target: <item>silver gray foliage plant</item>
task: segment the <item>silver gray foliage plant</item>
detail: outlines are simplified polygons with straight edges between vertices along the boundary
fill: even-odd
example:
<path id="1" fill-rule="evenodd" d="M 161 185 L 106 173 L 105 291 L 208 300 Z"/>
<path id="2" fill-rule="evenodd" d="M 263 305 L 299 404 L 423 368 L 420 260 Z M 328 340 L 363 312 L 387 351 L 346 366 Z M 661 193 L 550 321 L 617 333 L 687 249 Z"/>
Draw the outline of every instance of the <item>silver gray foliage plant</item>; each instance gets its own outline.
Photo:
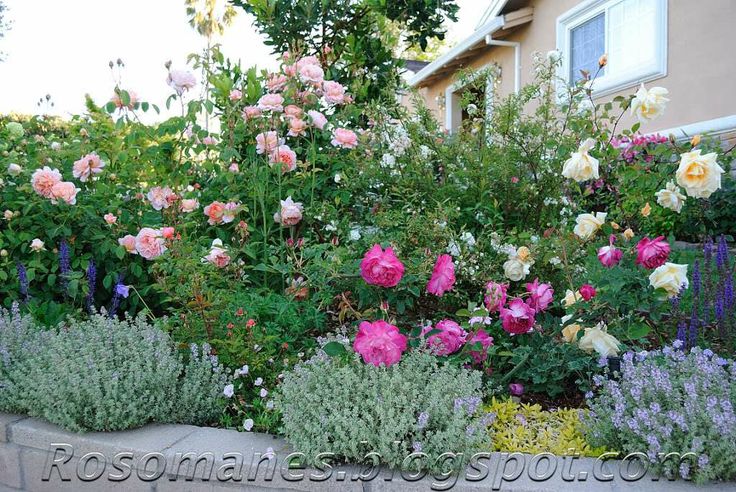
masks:
<path id="1" fill-rule="evenodd" d="M 143 316 L 130 320 L 117 320 L 98 313 L 83 321 L 71 320 L 52 330 L 46 330 L 37 326 L 30 316 L 22 316 L 14 305 L 10 312 L 0 308 L 0 410 L 39 417 L 74 431 L 111 431 L 137 427 L 150 422 L 204 424 L 217 419 L 225 405 L 222 390 L 229 381 L 228 375 L 207 346 L 200 348 L 193 346 L 189 357 L 185 359 L 178 352 L 168 334 L 149 324 Z"/>
<path id="2" fill-rule="evenodd" d="M 335 459 L 367 464 L 373 461 L 365 458 L 368 453 L 377 453 L 381 462 L 392 467 L 448 472 L 448 466 L 459 466 L 458 460 L 445 462 L 436 459 L 445 452 L 463 453 L 465 462 L 477 451 L 490 449 L 487 427 L 493 417 L 481 411 L 481 376 L 479 372 L 441 363 L 436 356 L 416 350 L 404 355 L 399 363 L 389 367 L 376 367 L 351 356 L 348 360 L 331 358 L 322 352 L 285 375 L 276 400 L 283 417 L 283 432 L 296 451 L 304 453 L 307 463 L 317 463 L 319 453 L 334 453 Z M 424 453 L 427 457 L 414 461 L 406 458 L 413 453 Z"/>

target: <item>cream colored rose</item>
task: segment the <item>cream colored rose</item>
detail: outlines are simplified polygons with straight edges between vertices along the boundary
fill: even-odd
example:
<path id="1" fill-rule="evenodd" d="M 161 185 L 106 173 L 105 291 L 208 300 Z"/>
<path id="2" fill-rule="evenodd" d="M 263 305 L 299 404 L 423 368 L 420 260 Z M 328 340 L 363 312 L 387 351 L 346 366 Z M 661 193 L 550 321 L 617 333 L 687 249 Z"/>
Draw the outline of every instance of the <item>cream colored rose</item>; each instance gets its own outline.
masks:
<path id="1" fill-rule="evenodd" d="M 681 154 L 681 160 L 678 168 L 676 174 L 677 183 L 684 188 L 688 195 L 697 198 L 707 198 L 721 187 L 721 176 L 724 171 L 716 161 L 716 153 L 709 153 L 702 156 L 700 148 L 689 152 Z"/>
<path id="2" fill-rule="evenodd" d="M 584 334 L 579 343 L 579 348 L 589 353 L 596 351 L 600 356 L 605 357 L 617 356 L 620 349 L 620 342 L 613 336 L 607 333 L 607 326 L 602 322 L 593 328 L 585 328 Z"/>
<path id="3" fill-rule="evenodd" d="M 564 327 L 562 331 L 562 335 L 565 341 L 569 343 L 573 343 L 576 341 L 577 333 L 582 329 L 581 325 L 577 323 L 573 323 Z"/>
<path id="4" fill-rule="evenodd" d="M 686 289 L 690 286 L 687 276 L 687 272 L 688 264 L 681 265 L 668 262 L 655 269 L 649 277 L 650 285 L 656 289 L 660 288 L 665 290 L 670 298 L 678 295 L 681 289 Z"/>
<path id="5" fill-rule="evenodd" d="M 664 110 L 669 99 L 664 96 L 668 95 L 668 90 L 661 87 L 653 87 L 647 90 L 642 83 L 631 104 L 631 113 L 636 115 L 640 122 L 651 121 L 660 115 Z"/>
<path id="6" fill-rule="evenodd" d="M 574 233 L 583 240 L 591 239 L 605 222 L 607 213 L 603 212 L 596 212 L 595 214 L 585 213 L 579 215 L 576 219 L 576 225 L 574 229 Z"/>
<path id="7" fill-rule="evenodd" d="M 674 211 L 680 213 L 686 199 L 686 196 L 681 193 L 681 189 L 673 182 L 668 182 L 665 189 L 658 191 L 655 195 L 657 198 L 657 203 L 663 207 Z"/>
<path id="8" fill-rule="evenodd" d="M 518 281 L 523 279 L 529 274 L 530 268 L 529 264 L 521 261 L 518 257 L 515 256 L 508 259 L 503 265 L 504 271 L 505 276 L 509 279 L 513 281 Z"/>
<path id="9" fill-rule="evenodd" d="M 573 152 L 570 158 L 563 165 L 562 175 L 567 178 L 572 179 L 578 182 L 599 178 L 599 161 L 595 158 L 589 155 L 589 151 L 595 144 L 595 140 L 591 138 L 587 138 L 580 146 L 577 152 Z"/>
<path id="10" fill-rule="evenodd" d="M 565 307 L 569 307 L 573 305 L 577 302 L 583 298 L 579 291 L 573 292 L 572 290 L 568 289 L 564 298 L 563 303 Z"/>

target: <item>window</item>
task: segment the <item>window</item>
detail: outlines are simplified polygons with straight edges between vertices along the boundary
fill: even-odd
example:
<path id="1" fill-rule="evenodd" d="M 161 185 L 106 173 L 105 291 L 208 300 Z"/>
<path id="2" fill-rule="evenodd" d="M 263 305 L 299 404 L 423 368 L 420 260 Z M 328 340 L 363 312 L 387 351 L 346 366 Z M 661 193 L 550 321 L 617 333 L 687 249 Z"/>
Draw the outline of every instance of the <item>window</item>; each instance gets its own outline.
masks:
<path id="1" fill-rule="evenodd" d="M 462 122 L 470 118 L 466 108 L 462 107 L 462 98 L 465 93 L 470 93 L 471 99 L 475 101 L 476 111 L 476 116 L 484 116 L 489 121 L 492 113 L 492 105 L 494 94 L 494 83 L 499 74 L 499 68 L 495 63 L 486 66 L 460 81 L 454 83 L 445 90 L 445 127 L 449 132 L 454 132 L 461 126 Z"/>
<path id="2" fill-rule="evenodd" d="M 598 70 L 598 58 L 605 53 L 608 57 L 608 64 L 598 74 L 593 87 L 597 95 L 602 95 L 666 75 L 667 15 L 667 0 L 586 0 L 557 19 L 557 47 L 564 56 L 559 74 L 572 85 L 582 78 L 581 69 L 594 75 Z"/>

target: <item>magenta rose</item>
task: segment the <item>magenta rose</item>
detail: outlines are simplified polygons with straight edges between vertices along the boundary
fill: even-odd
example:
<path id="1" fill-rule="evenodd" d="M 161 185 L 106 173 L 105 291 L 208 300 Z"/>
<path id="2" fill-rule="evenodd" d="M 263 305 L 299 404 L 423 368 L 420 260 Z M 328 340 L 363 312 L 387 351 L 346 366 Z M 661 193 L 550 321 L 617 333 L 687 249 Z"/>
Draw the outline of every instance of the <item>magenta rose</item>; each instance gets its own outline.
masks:
<path id="1" fill-rule="evenodd" d="M 527 291 L 530 293 L 530 297 L 526 301 L 529 306 L 537 313 L 545 310 L 552 303 L 554 292 L 551 285 L 546 283 L 540 284 L 538 278 L 531 283 L 526 284 Z"/>
<path id="2" fill-rule="evenodd" d="M 493 345 L 493 339 L 484 329 L 480 329 L 468 337 L 467 344 L 472 347 L 479 343 L 481 344 L 481 350 L 471 350 L 470 354 L 476 364 L 481 364 L 486 360 L 488 348 Z"/>
<path id="3" fill-rule="evenodd" d="M 394 253 L 390 246 L 384 251 L 379 244 L 375 244 L 365 255 L 360 264 L 361 276 L 368 284 L 389 288 L 397 285 L 403 276 L 405 270 L 404 266 Z"/>
<path id="4" fill-rule="evenodd" d="M 441 297 L 444 293 L 452 288 L 456 280 L 455 275 L 455 268 L 451 256 L 446 254 L 442 254 L 438 258 L 434 267 L 432 275 L 427 285 L 427 292 L 434 295 Z"/>
<path id="5" fill-rule="evenodd" d="M 399 332 L 397 327 L 382 320 L 377 320 L 372 323 L 367 321 L 361 322 L 353 346 L 354 350 L 361 355 L 365 363 L 377 366 L 382 365 L 389 366 L 398 362 L 407 347 L 407 338 Z"/>
<path id="6" fill-rule="evenodd" d="M 670 247 L 663 235 L 651 240 L 645 237 L 636 245 L 637 253 L 636 263 L 641 265 L 648 269 L 654 269 L 662 265 L 667 261 L 670 251 Z"/>
<path id="7" fill-rule="evenodd" d="M 433 330 L 439 330 L 439 332 L 430 336 L 427 340 L 427 344 L 434 354 L 442 356 L 451 354 L 460 349 L 466 340 L 467 332 L 460 327 L 457 323 L 448 319 L 439 322 L 433 327 L 430 325 L 423 329 L 423 334 Z"/>
<path id="8" fill-rule="evenodd" d="M 579 290 L 580 294 L 585 301 L 589 301 L 591 299 L 596 296 L 596 290 L 592 285 L 588 284 L 584 284 Z"/>
<path id="9" fill-rule="evenodd" d="M 535 310 L 525 303 L 523 299 L 519 298 L 515 298 L 509 303 L 508 308 L 502 307 L 500 311 L 500 316 L 502 320 L 502 326 L 505 331 L 513 335 L 528 333 L 532 328 L 535 322 Z"/>
<path id="10" fill-rule="evenodd" d="M 484 302 L 488 311 L 493 312 L 499 311 L 506 303 L 508 284 L 501 284 L 491 281 L 486 286 L 486 294 L 484 298 Z"/>
<path id="11" fill-rule="evenodd" d="M 620 249 L 616 248 L 613 244 L 616 238 L 612 233 L 609 238 L 609 245 L 601 247 L 598 251 L 598 258 L 601 264 L 607 268 L 611 268 L 619 263 L 622 259 L 623 253 Z"/>

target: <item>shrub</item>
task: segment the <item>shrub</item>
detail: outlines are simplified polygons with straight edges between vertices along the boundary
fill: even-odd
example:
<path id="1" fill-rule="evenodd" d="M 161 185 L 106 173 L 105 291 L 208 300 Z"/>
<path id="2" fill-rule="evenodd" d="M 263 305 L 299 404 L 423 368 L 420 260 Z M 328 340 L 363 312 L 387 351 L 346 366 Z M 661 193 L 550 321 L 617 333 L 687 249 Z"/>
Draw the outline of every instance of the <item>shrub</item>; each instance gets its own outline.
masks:
<path id="1" fill-rule="evenodd" d="M 391 367 L 376 367 L 351 357 L 347 361 L 329 358 L 322 352 L 285 375 L 276 402 L 282 413 L 284 434 L 297 450 L 313 461 L 318 453 L 333 452 L 338 458 L 362 462 L 368 452 L 378 452 L 382 461 L 393 467 L 399 467 L 406 456 L 416 451 L 425 453 L 429 458 L 419 466 L 436 469 L 435 458 L 446 452 L 465 453 L 468 457 L 489 439 L 484 427 L 487 421 L 480 412 L 481 373 L 449 365 L 441 365 L 435 356 L 421 351 L 413 351 Z"/>
<path id="2" fill-rule="evenodd" d="M 200 424 L 210 422 L 223 411 L 222 390 L 228 379 L 215 357 L 209 354 L 209 347 L 192 348 L 192 356 L 186 364 L 176 351 L 168 335 L 147 323 L 143 317 L 121 321 L 97 314 L 84 321 L 71 320 L 54 331 L 43 332 L 27 317 L 21 317 L 14 306 L 13 314 L 0 310 L 0 350 L 3 354 L 0 390 L 0 409 L 40 417 L 74 431 L 112 431 L 140 426 L 152 421 Z"/>
<path id="3" fill-rule="evenodd" d="M 699 482 L 714 479 L 730 480 L 736 477 L 736 416 L 733 411 L 736 401 L 736 363 L 717 356 L 711 351 L 694 348 L 688 352 L 666 347 L 660 350 L 635 354 L 630 352 L 623 356 L 619 378 L 606 380 L 599 376 L 600 392 L 589 401 L 591 412 L 586 421 L 588 439 L 591 444 L 628 453 L 646 451 L 653 468 L 671 476 L 678 473 L 684 478 L 693 478 Z M 693 458 L 679 462 L 662 459 L 669 453 L 694 453 Z"/>

